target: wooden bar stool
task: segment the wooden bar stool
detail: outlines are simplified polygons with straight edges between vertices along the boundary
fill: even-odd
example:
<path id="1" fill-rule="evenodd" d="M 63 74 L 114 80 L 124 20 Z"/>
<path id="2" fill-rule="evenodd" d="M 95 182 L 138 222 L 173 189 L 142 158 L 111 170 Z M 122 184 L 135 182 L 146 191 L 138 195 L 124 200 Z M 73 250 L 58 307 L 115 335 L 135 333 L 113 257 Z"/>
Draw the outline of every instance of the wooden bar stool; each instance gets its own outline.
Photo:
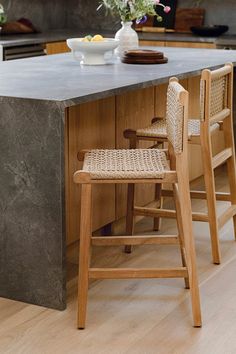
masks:
<path id="1" fill-rule="evenodd" d="M 234 226 L 234 232 L 236 237 L 236 182 L 235 153 L 233 131 L 233 66 L 230 62 L 223 67 L 214 71 L 204 70 L 201 77 L 201 95 L 200 99 L 201 111 L 201 116 L 199 120 L 190 119 L 188 122 L 188 142 L 194 144 L 200 144 L 203 163 L 205 186 L 205 191 L 190 191 L 191 197 L 197 199 L 207 199 L 208 213 L 192 213 L 192 217 L 194 221 L 209 222 L 211 239 L 213 263 L 220 264 L 221 259 L 219 243 L 219 231 L 230 218 L 233 218 Z M 123 135 L 130 140 L 130 148 L 136 148 L 141 140 L 157 141 L 158 143 L 162 143 L 167 140 L 167 124 L 166 119 L 154 118 L 151 125 L 145 128 L 136 131 L 132 130 L 126 130 Z M 214 169 L 226 162 L 230 188 L 230 193 L 217 193 L 215 189 Z M 225 149 L 215 156 L 212 155 L 212 148 L 211 135 L 215 129 L 222 129 L 224 133 L 225 145 Z M 160 216 L 174 218 L 174 212 L 168 211 L 164 214 L 156 209 L 151 211 L 154 218 L 154 229 L 159 229 L 160 221 Z M 217 217 L 216 200 L 225 201 L 230 201 L 231 205 L 221 216 Z M 162 200 L 161 197 L 174 195 L 172 191 L 160 190 L 160 185 L 156 185 L 156 199 Z M 142 208 L 141 215 L 148 215 L 148 209 Z M 138 214 L 139 209 L 135 208 L 133 214 Z M 129 220 L 129 231 L 132 232 L 132 226 Z M 125 251 L 130 252 L 131 247 L 127 246 Z M 131 201 L 134 187 L 129 196 Z M 132 210 L 132 205 L 128 208 Z"/>
<path id="2" fill-rule="evenodd" d="M 169 150 L 151 149 L 111 150 L 92 150 L 78 154 L 84 158 L 83 169 L 74 173 L 74 182 L 80 184 L 82 189 L 81 198 L 80 250 L 78 290 L 78 329 L 85 328 L 86 313 L 89 279 L 114 279 L 137 278 L 176 278 L 183 277 L 190 288 L 194 326 L 201 327 L 201 316 L 199 295 L 191 214 L 191 205 L 188 182 L 187 133 L 188 105 L 188 92 L 173 77 L 169 84 L 167 102 L 167 127 L 170 144 Z M 96 237 L 92 236 L 91 223 L 91 209 L 92 185 L 98 183 L 125 183 L 131 185 L 138 183 L 151 183 L 156 184 L 171 183 L 173 187 L 176 206 L 176 215 L 178 223 L 178 235 L 156 235 L 135 236 L 131 235 L 123 236 L 104 236 Z M 153 244 L 162 245 L 162 244 L 179 245 L 182 254 L 183 266 L 166 268 L 90 268 L 90 251 L 92 245 L 102 246 L 109 245 L 131 245 Z"/>

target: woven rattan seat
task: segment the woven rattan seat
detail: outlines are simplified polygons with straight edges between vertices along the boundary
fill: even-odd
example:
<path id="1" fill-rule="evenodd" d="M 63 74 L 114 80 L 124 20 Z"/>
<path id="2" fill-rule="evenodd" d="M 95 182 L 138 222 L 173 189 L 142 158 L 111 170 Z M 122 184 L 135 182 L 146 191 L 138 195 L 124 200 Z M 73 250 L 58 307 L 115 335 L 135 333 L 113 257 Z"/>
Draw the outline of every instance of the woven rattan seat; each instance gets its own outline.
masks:
<path id="1" fill-rule="evenodd" d="M 142 129 L 138 129 L 136 132 L 137 136 L 158 137 L 163 138 L 167 138 L 167 127 L 166 120 L 164 119 L 158 119 L 157 121 L 147 127 Z M 200 136 L 200 120 L 196 119 L 189 119 L 188 124 L 188 134 L 189 138 L 196 136 Z M 216 129 L 220 126 L 217 123 L 213 125 L 212 124 L 211 129 Z"/>
<path id="2" fill-rule="evenodd" d="M 92 150 L 85 154 L 85 158 L 83 168 L 83 172 L 88 172 L 93 179 L 108 179 L 151 178 L 164 178 L 166 170 L 169 170 L 168 162 L 164 151 L 155 149 L 138 149 L 140 150 L 133 149 L 127 150 L 124 149 L 120 150 Z"/>

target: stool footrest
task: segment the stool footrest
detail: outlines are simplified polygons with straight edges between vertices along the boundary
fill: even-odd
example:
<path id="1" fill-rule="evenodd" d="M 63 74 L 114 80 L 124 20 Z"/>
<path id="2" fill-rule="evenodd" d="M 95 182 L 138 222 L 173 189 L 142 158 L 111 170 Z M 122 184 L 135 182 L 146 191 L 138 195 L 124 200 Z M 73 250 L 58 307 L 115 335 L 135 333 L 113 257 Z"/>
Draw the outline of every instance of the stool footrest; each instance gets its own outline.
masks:
<path id="1" fill-rule="evenodd" d="M 192 215 L 192 220 L 195 221 L 204 222 L 208 222 L 209 220 L 209 218 L 207 214 L 203 213 L 193 212 Z"/>
<path id="2" fill-rule="evenodd" d="M 190 193 L 192 199 L 206 199 L 207 197 L 206 191 L 201 191 L 191 190 Z M 218 192 L 215 193 L 216 199 L 216 200 L 221 201 L 231 201 L 231 197 L 230 193 Z M 173 197 L 173 191 L 171 190 L 162 190 L 161 195 L 165 197 Z"/>
<path id="3" fill-rule="evenodd" d="M 225 149 L 213 157 L 212 161 L 212 165 L 213 169 L 214 169 L 221 165 L 229 159 L 232 155 L 232 148 L 227 148 Z"/>
<path id="4" fill-rule="evenodd" d="M 103 236 L 93 237 L 91 238 L 92 242 L 92 245 L 101 246 L 105 246 L 126 245 L 142 245 L 149 244 L 172 245 L 179 244 L 179 241 L 178 236 L 161 235 L 155 236 L 151 235 L 139 236 L 141 235 L 135 236 L 137 235 L 133 236 Z"/>
<path id="5" fill-rule="evenodd" d="M 236 215 L 236 205 L 231 205 L 223 214 L 219 216 L 218 221 L 218 226 L 220 230 L 226 223 L 227 222 L 235 215 Z"/>
<path id="6" fill-rule="evenodd" d="M 140 215 L 148 217 L 153 217 L 172 218 L 176 218 L 176 212 L 175 210 L 163 209 L 150 208 L 142 207 L 135 207 L 134 210 L 134 215 Z M 192 212 L 192 219 L 193 221 L 208 222 L 209 218 L 207 214 L 194 212 L 193 214 Z"/>
<path id="7" fill-rule="evenodd" d="M 134 210 L 134 215 L 138 215 L 150 217 L 157 217 L 157 216 L 165 218 L 176 218 L 176 212 L 175 210 L 161 209 L 154 208 L 140 207 L 135 207 Z"/>
<path id="8" fill-rule="evenodd" d="M 137 268 L 106 268 L 108 269 L 102 268 L 89 268 L 89 279 L 119 279 L 142 278 L 184 278 L 188 277 L 188 272 L 186 267 L 177 267 L 175 268 L 147 268 L 143 269 Z"/>

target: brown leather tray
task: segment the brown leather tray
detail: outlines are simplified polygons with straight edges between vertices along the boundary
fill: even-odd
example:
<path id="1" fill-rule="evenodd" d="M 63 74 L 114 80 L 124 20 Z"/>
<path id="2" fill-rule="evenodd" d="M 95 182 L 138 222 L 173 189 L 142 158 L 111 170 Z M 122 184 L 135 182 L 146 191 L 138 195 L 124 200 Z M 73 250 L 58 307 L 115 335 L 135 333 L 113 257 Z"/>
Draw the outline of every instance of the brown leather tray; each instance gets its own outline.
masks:
<path id="1" fill-rule="evenodd" d="M 128 57 L 149 58 L 156 58 L 160 59 L 164 58 L 164 54 L 161 52 L 160 52 L 153 50 L 131 50 L 124 53 L 124 57 Z"/>
<path id="2" fill-rule="evenodd" d="M 168 62 L 168 58 L 165 57 L 161 59 L 155 58 L 130 58 L 124 57 L 120 60 L 124 63 L 129 64 L 164 64 Z"/>

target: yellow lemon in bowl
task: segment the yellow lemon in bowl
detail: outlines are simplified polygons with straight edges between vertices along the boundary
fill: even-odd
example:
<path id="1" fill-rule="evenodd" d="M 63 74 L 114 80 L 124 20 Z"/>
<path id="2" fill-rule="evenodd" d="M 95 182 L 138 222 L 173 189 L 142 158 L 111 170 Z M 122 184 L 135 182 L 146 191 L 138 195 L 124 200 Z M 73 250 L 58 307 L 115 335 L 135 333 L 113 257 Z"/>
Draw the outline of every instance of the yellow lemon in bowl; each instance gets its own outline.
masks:
<path id="1" fill-rule="evenodd" d="M 90 42 L 92 38 L 92 36 L 90 35 L 85 36 L 84 39 L 83 37 L 81 41 L 84 42 Z"/>
<path id="2" fill-rule="evenodd" d="M 91 40 L 93 42 L 95 42 L 104 41 L 104 37 L 102 35 L 96 34 L 98 35 L 94 35 Z"/>

